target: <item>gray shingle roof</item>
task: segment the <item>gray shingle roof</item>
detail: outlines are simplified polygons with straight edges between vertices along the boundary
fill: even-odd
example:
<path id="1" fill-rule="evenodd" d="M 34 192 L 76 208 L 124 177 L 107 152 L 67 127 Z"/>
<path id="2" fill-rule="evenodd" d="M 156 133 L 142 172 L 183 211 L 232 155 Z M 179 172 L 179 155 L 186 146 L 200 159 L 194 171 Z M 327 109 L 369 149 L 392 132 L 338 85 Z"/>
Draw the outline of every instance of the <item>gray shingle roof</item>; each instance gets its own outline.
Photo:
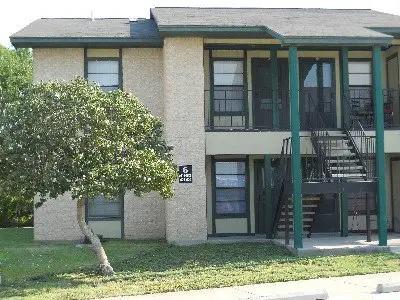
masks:
<path id="1" fill-rule="evenodd" d="M 55 37 L 130 37 L 130 22 L 128 18 L 112 19 L 94 19 L 94 20 L 87 18 L 44 18 L 36 20 L 21 30 L 12 35 L 11 37 L 46 37 L 48 38 Z"/>
<path id="2" fill-rule="evenodd" d="M 10 37 L 12 44 L 17 47 L 68 46 L 109 46 L 162 47 L 162 36 L 177 34 L 184 35 L 191 34 L 209 36 L 218 34 L 224 37 L 228 33 L 235 37 L 239 32 L 242 36 L 249 37 L 253 35 L 267 38 L 272 37 L 280 39 L 283 44 L 295 43 L 300 44 L 388 44 L 393 36 L 400 37 L 400 16 L 392 15 L 371 10 L 309 9 L 302 9 L 234 8 L 197 8 L 181 7 L 169 8 L 151 8 L 151 19 L 140 19 L 136 21 L 131 21 L 126 18 L 102 18 L 93 20 L 88 18 L 48 18 L 36 20 Z"/>
<path id="3" fill-rule="evenodd" d="M 198 26 L 227 27 L 264 27 L 269 30 L 276 33 L 277 36 L 286 38 L 293 37 L 315 37 L 322 38 L 326 37 L 363 38 L 381 38 L 386 39 L 391 37 L 391 36 L 369 28 L 376 27 L 395 27 L 400 28 L 400 16 L 393 15 L 370 10 L 313 9 L 288 9 L 284 8 L 280 9 L 256 8 L 155 8 L 150 11 L 161 31 L 169 27 L 176 26 Z"/>
<path id="4" fill-rule="evenodd" d="M 146 19 L 139 19 L 136 21 L 131 21 L 127 18 L 94 19 L 80 18 L 43 18 L 35 21 L 30 24 L 10 37 L 12 44 L 17 47 L 50 46 L 55 43 L 65 46 L 78 46 L 101 45 L 106 46 L 110 45 L 117 46 L 145 46 L 162 47 L 162 42 L 154 20 Z"/>

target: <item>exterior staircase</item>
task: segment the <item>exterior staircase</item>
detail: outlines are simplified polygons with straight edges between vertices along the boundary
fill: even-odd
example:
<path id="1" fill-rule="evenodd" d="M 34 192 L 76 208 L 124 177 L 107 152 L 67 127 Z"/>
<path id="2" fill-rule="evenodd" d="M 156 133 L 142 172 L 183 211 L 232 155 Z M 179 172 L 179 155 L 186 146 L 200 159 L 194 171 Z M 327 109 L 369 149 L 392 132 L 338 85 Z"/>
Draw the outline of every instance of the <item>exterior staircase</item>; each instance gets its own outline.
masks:
<path id="1" fill-rule="evenodd" d="M 303 205 L 303 232 L 308 236 L 310 236 L 312 228 L 312 224 L 314 223 L 314 219 L 317 212 L 320 200 L 320 195 L 307 195 L 302 197 Z M 276 230 L 277 237 L 283 237 L 285 233 L 286 223 L 288 220 L 290 233 L 293 231 L 293 210 L 292 199 L 290 198 L 288 199 L 289 203 L 286 211 L 285 206 L 283 207 Z M 288 217 L 285 216 L 288 215 Z"/>
<path id="2" fill-rule="evenodd" d="M 352 137 L 345 131 L 329 131 L 327 135 L 317 137 L 315 142 L 317 147 L 323 148 L 325 153 L 327 178 L 331 178 L 332 180 L 345 181 L 362 181 L 367 179 L 367 172 L 354 141 Z"/>

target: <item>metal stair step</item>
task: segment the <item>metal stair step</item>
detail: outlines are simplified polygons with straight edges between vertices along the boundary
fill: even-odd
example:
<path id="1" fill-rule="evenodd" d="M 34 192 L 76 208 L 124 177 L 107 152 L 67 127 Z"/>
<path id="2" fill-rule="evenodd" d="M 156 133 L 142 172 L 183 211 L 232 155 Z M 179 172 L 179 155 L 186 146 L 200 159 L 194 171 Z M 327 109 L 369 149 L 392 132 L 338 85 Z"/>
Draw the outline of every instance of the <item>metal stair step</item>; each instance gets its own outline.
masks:
<path id="1" fill-rule="evenodd" d="M 303 211 L 303 215 L 315 215 L 315 211 Z M 289 216 L 292 216 L 293 215 L 293 211 L 289 211 Z"/>
<path id="2" fill-rule="evenodd" d="M 363 169 L 363 166 L 359 165 L 353 165 L 348 167 L 342 166 L 330 166 L 329 168 L 332 170 L 356 170 L 356 169 L 358 170 Z"/>
<path id="3" fill-rule="evenodd" d="M 285 230 L 285 226 L 284 224 L 282 225 L 283 224 L 278 224 L 277 229 Z M 311 225 L 309 224 L 303 224 L 303 229 L 306 228 L 311 228 Z M 289 225 L 289 229 L 293 229 L 293 226 L 291 225 Z"/>
<path id="4" fill-rule="evenodd" d="M 344 174 L 338 173 L 340 174 L 332 174 L 331 173 L 332 177 L 341 178 L 362 178 L 366 176 L 366 174 L 364 173 L 356 173 Z"/>
<path id="5" fill-rule="evenodd" d="M 302 207 L 305 208 L 314 208 L 318 206 L 317 204 L 303 204 Z M 292 209 L 293 205 L 291 204 L 288 205 L 289 209 Z"/>
<path id="6" fill-rule="evenodd" d="M 313 220 L 313 218 L 303 218 L 303 222 L 312 222 Z M 281 217 L 279 220 L 280 223 L 284 223 L 285 221 L 285 217 Z M 293 220 L 290 216 L 289 218 L 289 222 L 292 223 L 293 221 Z"/>

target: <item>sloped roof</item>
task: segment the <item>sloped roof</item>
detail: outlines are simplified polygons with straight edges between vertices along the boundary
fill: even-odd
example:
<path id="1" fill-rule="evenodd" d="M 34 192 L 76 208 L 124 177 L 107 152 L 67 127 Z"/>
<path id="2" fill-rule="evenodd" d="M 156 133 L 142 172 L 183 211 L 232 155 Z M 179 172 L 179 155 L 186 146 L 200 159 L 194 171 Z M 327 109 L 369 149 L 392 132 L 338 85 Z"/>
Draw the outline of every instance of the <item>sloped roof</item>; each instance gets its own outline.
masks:
<path id="1" fill-rule="evenodd" d="M 247 29 L 251 28 L 258 29 L 264 28 L 266 34 L 269 34 L 284 41 L 307 38 L 312 39 L 342 38 L 345 40 L 349 38 L 374 41 L 389 41 L 393 36 L 384 33 L 383 29 L 390 28 L 400 28 L 400 16 L 393 15 L 371 10 L 359 9 L 343 9 L 295 8 L 291 9 L 283 8 L 279 9 L 261 8 L 217 8 L 161 7 L 151 9 L 151 15 L 155 20 L 161 33 L 168 33 L 170 29 L 186 27 L 198 28 L 207 27 L 222 28 L 226 27 Z M 381 28 L 376 30 L 370 28 Z"/>
<path id="2" fill-rule="evenodd" d="M 36 45 L 45 46 L 54 43 L 60 43 L 66 46 L 84 46 L 88 44 L 104 45 L 139 46 L 162 46 L 162 42 L 154 20 L 146 19 L 139 19 L 135 21 L 131 21 L 127 18 L 103 18 L 99 19 L 81 18 L 43 18 L 35 21 L 14 34 L 9 38 L 15 47 L 33 47 Z"/>
<path id="3" fill-rule="evenodd" d="M 335 44 L 358 45 L 389 44 L 393 37 L 400 37 L 400 16 L 393 15 L 371 10 L 359 9 L 331 9 L 283 8 L 279 9 L 259 8 L 204 8 L 182 7 L 151 8 L 151 18 L 132 21 L 127 18 L 102 18 L 93 20 L 89 18 L 45 18 L 36 20 L 10 37 L 12 44 L 17 47 L 69 46 L 74 47 L 96 46 L 113 47 L 162 47 L 163 37 L 170 35 L 186 35 L 232 37 L 258 37 L 279 39 L 284 44 L 320 44 L 324 45 Z"/>

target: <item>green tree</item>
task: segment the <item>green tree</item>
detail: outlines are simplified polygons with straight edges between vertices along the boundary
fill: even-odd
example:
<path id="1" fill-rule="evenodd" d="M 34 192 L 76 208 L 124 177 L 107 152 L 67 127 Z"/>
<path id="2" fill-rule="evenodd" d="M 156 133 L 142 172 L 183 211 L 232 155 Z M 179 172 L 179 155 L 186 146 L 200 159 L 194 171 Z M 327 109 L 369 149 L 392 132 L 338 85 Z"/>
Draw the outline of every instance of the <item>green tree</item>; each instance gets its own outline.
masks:
<path id="1" fill-rule="evenodd" d="M 19 50 L 10 49 L 0 46 L 0 113 L 2 113 L 6 103 L 11 103 L 17 100 L 30 85 L 32 81 L 32 57 L 30 49 L 17 49 Z M 13 226 L 23 226 L 30 225 L 32 221 L 33 205 L 33 197 L 30 195 L 22 195 L 16 190 L 11 191 L 4 186 L 0 186 L 0 227 Z M 2 114 L 0 114 L 0 121 L 2 118 Z"/>
<path id="2" fill-rule="evenodd" d="M 78 78 L 68 83 L 52 82 L 35 85 L 15 101 L 6 105 L 2 113 L 4 117 L 0 125 L 0 179 L 9 190 L 18 190 L 28 195 L 40 195 L 40 203 L 52 200 L 69 191 L 77 205 L 77 221 L 83 233 L 91 243 L 100 263 L 100 271 L 107 276 L 114 273 L 99 239 L 85 221 L 85 201 L 101 194 L 109 198 L 119 195 L 122 191 L 131 190 L 138 196 L 151 191 L 157 191 L 165 198 L 171 197 L 173 193 L 172 186 L 177 177 L 176 167 L 172 160 L 171 149 L 162 138 L 162 122 L 150 114 L 137 98 L 123 91 L 104 92 L 99 87 L 88 84 L 83 78 Z"/>

